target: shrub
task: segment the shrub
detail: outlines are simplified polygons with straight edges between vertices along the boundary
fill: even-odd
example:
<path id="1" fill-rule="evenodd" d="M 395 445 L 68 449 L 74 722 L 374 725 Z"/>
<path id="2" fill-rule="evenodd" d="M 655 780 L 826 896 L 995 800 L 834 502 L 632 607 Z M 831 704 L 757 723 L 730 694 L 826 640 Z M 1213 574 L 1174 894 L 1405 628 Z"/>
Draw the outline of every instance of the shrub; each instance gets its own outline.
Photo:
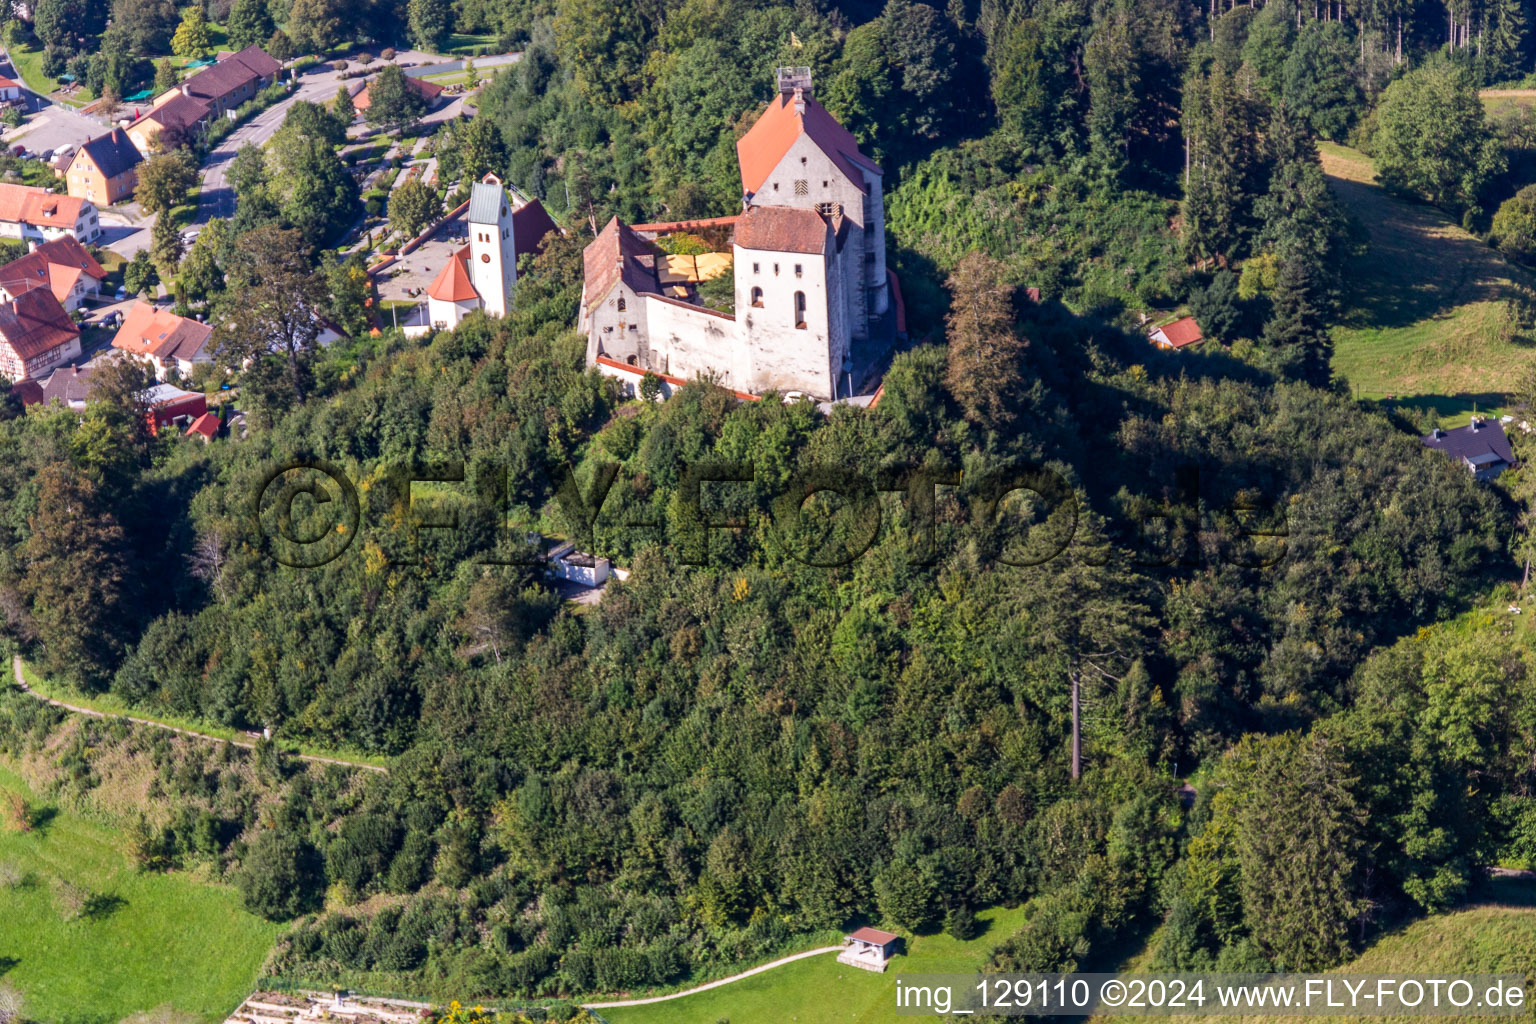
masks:
<path id="1" fill-rule="evenodd" d="M 386 61 L 392 61 L 396 58 L 396 53 L 395 49 L 391 47 L 387 47 L 381 51 L 380 58 Z"/>
<path id="2" fill-rule="evenodd" d="M 12 889 L 20 886 L 25 878 L 25 873 L 17 863 L 6 861 L 8 862 L 0 862 L 0 889 Z"/>
<path id="3" fill-rule="evenodd" d="M 0 811 L 3 815 L 6 828 L 10 831 L 21 833 L 27 833 L 32 831 L 34 824 L 33 815 L 26 801 L 19 793 L 7 793 Z"/>
<path id="4" fill-rule="evenodd" d="M 92 901 L 92 895 L 89 889 L 63 879 L 55 879 L 53 885 L 53 901 L 56 910 L 62 920 L 68 922 L 77 920 L 85 915 Z"/>

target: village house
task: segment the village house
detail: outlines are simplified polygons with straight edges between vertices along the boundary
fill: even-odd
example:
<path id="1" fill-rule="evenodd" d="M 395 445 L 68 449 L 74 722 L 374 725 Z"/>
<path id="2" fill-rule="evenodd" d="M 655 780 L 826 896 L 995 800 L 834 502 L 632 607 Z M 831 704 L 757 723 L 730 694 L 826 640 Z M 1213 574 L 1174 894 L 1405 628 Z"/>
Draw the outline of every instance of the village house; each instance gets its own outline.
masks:
<path id="1" fill-rule="evenodd" d="M 0 237 L 19 239 L 34 245 L 69 235 L 82 243 L 94 242 L 101 234 L 98 211 L 92 202 L 75 197 L 58 195 L 44 189 L 16 184 L 0 183 Z"/>
<path id="2" fill-rule="evenodd" d="M 112 346 L 130 356 L 148 362 L 162 380 L 174 372 L 184 377 L 190 377 L 196 364 L 212 361 L 208 346 L 213 330 L 210 325 L 178 315 L 141 300 L 130 307 L 112 341 Z"/>
<path id="3" fill-rule="evenodd" d="M 1177 350 L 1200 343 L 1203 339 L 1202 332 L 1196 320 L 1192 317 L 1186 316 L 1152 330 L 1149 335 L 1149 340 L 1157 347 L 1170 350 Z"/>
<path id="4" fill-rule="evenodd" d="M 753 395 L 771 390 L 828 400 L 852 394 L 853 348 L 889 331 L 894 290 L 886 264 L 881 168 L 861 153 L 855 138 L 813 99 L 811 75 L 807 68 L 779 68 L 777 97 L 736 145 L 744 198 L 740 215 L 710 220 L 711 227 L 732 232 L 730 264 L 734 279 L 734 315 L 701 304 L 698 289 L 708 274 L 679 275 L 674 261 L 651 240 L 685 227 L 682 223 L 643 225 L 644 232 L 613 219 L 585 249 L 580 327 L 588 339 L 587 363 L 634 388 L 646 371 L 683 379 L 714 374 L 725 386 Z"/>
<path id="5" fill-rule="evenodd" d="M 114 129 L 108 133 L 88 141 L 75 152 L 65 172 L 68 195 L 98 204 L 110 206 L 131 198 L 137 184 L 137 166 L 144 158 L 127 133 L 120 129 Z"/>
<path id="6" fill-rule="evenodd" d="M 0 76 L 0 105 L 8 105 L 22 102 L 22 85 L 9 77 Z"/>
<path id="7" fill-rule="evenodd" d="M 38 378 L 81 355 L 80 331 L 49 289 L 31 289 L 0 305 L 0 374 L 13 381 Z"/>
<path id="8" fill-rule="evenodd" d="M 221 427 L 221 422 L 218 416 L 212 412 L 204 412 L 187 426 L 184 436 L 196 436 L 205 443 L 209 443 L 216 438 Z"/>
<path id="9" fill-rule="evenodd" d="M 127 133 L 139 152 L 147 157 L 158 150 L 160 134 L 167 133 L 179 143 L 190 139 L 201 132 L 218 116 L 232 116 L 237 109 L 275 81 L 283 66 L 256 45 L 234 53 L 221 54 L 216 62 L 156 98 L 151 109 L 128 126 Z"/>
<path id="10" fill-rule="evenodd" d="M 493 316 L 504 316 L 511 307 L 519 255 L 539 251 L 547 234 L 559 230 L 540 202 L 503 183 L 492 173 L 473 185 L 466 216 L 470 242 L 455 252 L 427 290 L 429 319 L 435 328 L 446 329 L 456 326 L 467 314 L 479 308 Z"/>
<path id="11" fill-rule="evenodd" d="M 439 102 L 445 90 L 445 86 L 418 78 L 406 76 L 407 86 L 416 92 L 431 110 Z M 349 93 L 352 99 L 356 116 L 360 117 L 371 105 L 370 89 L 374 78 L 361 83 L 355 83 L 349 87 Z"/>
<path id="12" fill-rule="evenodd" d="M 1498 421 L 1474 415 L 1467 426 L 1446 430 L 1437 428 L 1420 440 L 1427 447 L 1441 452 L 1460 463 L 1479 480 L 1487 482 L 1514 465 L 1515 461 L 1509 441 L 1502 424 Z"/>
<path id="13" fill-rule="evenodd" d="M 99 295 L 101 283 L 108 275 L 96 259 L 72 236 L 64 236 L 40 245 L 30 253 L 0 268 L 0 300 L 9 301 L 28 291 L 40 288 L 49 290 L 67 312 L 76 310 L 86 298 Z"/>

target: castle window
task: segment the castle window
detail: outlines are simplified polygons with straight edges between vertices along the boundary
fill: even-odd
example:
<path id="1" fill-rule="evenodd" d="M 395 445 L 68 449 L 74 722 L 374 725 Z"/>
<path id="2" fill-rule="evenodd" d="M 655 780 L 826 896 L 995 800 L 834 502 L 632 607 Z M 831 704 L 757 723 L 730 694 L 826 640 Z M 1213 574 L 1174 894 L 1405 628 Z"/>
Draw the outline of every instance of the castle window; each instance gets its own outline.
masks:
<path id="1" fill-rule="evenodd" d="M 780 269 L 779 264 L 775 263 L 773 266 L 773 272 L 775 276 L 778 276 Z"/>
<path id="2" fill-rule="evenodd" d="M 796 179 L 794 182 L 794 194 L 797 196 L 807 196 L 809 191 L 809 185 L 807 180 L 803 179 Z"/>
<path id="3" fill-rule="evenodd" d="M 752 287 L 750 295 L 750 302 L 753 307 L 761 308 L 763 305 L 763 290 L 759 287 Z"/>
<path id="4" fill-rule="evenodd" d="M 508 238 L 508 230 L 503 228 L 502 235 L 502 239 L 504 240 Z"/>
<path id="5" fill-rule="evenodd" d="M 842 204 L 834 202 L 825 202 L 816 204 L 815 208 L 817 212 L 827 216 L 835 216 L 841 214 L 842 210 Z"/>
<path id="6" fill-rule="evenodd" d="M 754 275 L 760 273 L 760 265 L 757 261 L 752 264 L 752 271 Z"/>
<path id="7" fill-rule="evenodd" d="M 779 189 L 779 185 L 776 181 L 773 185 L 773 189 L 774 191 L 778 191 Z"/>
<path id="8" fill-rule="evenodd" d="M 806 298 L 804 293 L 798 291 L 794 293 L 795 325 L 797 329 L 807 329 L 806 316 Z"/>
<path id="9" fill-rule="evenodd" d="M 626 299 L 622 296 L 617 299 L 617 309 L 621 312 L 626 311 Z"/>
<path id="10" fill-rule="evenodd" d="M 803 277 L 803 269 L 801 264 L 794 264 L 794 275 L 798 278 Z"/>
<path id="11" fill-rule="evenodd" d="M 823 189 L 828 188 L 830 184 L 828 180 L 824 180 L 823 183 Z"/>

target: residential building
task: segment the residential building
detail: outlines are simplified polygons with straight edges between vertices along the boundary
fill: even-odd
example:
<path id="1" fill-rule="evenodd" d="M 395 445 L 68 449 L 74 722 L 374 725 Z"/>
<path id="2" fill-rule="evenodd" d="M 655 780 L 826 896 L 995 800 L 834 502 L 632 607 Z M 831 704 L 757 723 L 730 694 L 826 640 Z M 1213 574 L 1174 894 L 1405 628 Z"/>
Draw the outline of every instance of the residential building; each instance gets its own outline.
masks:
<path id="1" fill-rule="evenodd" d="M 276 80 L 283 66 L 256 45 L 237 52 L 222 54 L 216 62 L 156 98 L 150 111 L 135 120 L 127 129 L 130 138 L 144 156 L 156 151 L 158 138 L 164 131 L 174 135 L 178 143 L 200 133 L 215 117 L 228 116 Z"/>
<path id="2" fill-rule="evenodd" d="M 144 157 L 126 131 L 114 129 L 108 133 L 86 142 L 74 154 L 65 173 L 68 195 L 100 205 L 113 205 L 131 199 L 137 184 L 137 167 Z"/>
<path id="3" fill-rule="evenodd" d="M 62 367 L 51 373 L 39 386 L 40 390 L 39 399 L 42 405 L 57 404 L 79 411 L 84 409 L 89 398 L 91 370 L 89 366 L 79 367 L 71 365 Z"/>
<path id="4" fill-rule="evenodd" d="M 186 429 L 184 436 L 195 436 L 201 439 L 205 444 L 211 442 L 217 435 L 221 427 L 221 423 L 218 416 L 212 412 L 205 412 L 194 420 Z"/>
<path id="5" fill-rule="evenodd" d="M 161 383 L 149 390 L 147 397 L 150 408 L 148 419 L 150 430 L 154 434 L 167 427 L 174 427 L 182 431 L 208 412 L 206 395 L 200 392 L 188 391 L 170 384 Z"/>
<path id="6" fill-rule="evenodd" d="M 19 103 L 22 99 L 22 85 L 9 77 L 0 76 L 0 104 Z"/>
<path id="7" fill-rule="evenodd" d="M 1501 422 L 1474 415 L 1467 426 L 1446 430 L 1438 428 L 1420 439 L 1425 446 L 1443 453 L 1460 463 L 1480 481 L 1491 480 L 1514 465 L 1515 461 L 1509 441 Z"/>
<path id="8" fill-rule="evenodd" d="M 12 300 L 0 304 L 0 374 L 12 381 L 38 378 L 81 355 L 80 331 L 50 290 L 32 289 L 17 296 Z"/>
<path id="9" fill-rule="evenodd" d="M 9 301 L 30 290 L 41 288 L 49 290 L 66 311 L 74 311 L 88 297 L 99 295 L 101 283 L 108 275 L 96 259 L 72 236 L 64 236 L 40 245 L 30 253 L 0 268 L 0 300 Z"/>
<path id="10" fill-rule="evenodd" d="M 443 85 L 418 78 L 406 77 L 407 86 L 418 93 L 430 109 L 438 103 L 445 90 Z M 374 79 L 370 78 L 366 82 L 353 85 L 349 90 L 357 116 L 361 116 L 371 105 L 370 88 Z"/>
<path id="11" fill-rule="evenodd" d="M 1156 346 L 1163 349 L 1176 350 L 1197 344 L 1204 340 L 1200 326 L 1193 317 L 1186 316 L 1152 330 L 1149 335 L 1149 340 Z"/>
<path id="12" fill-rule="evenodd" d="M 0 183 L 0 237 L 20 239 L 32 244 L 38 244 L 68 235 L 83 243 L 94 242 L 101 234 L 98 211 L 92 202 L 76 197 L 59 195 L 44 189 L 16 184 Z"/>
<path id="13" fill-rule="evenodd" d="M 190 377 L 196 364 L 210 362 L 209 341 L 214 330 L 210 325 L 174 314 L 168 310 L 140 300 L 130 307 L 111 344 L 128 355 L 149 362 L 162 380 L 174 372 L 184 377 Z"/>
<path id="14" fill-rule="evenodd" d="M 511 307 L 516 281 L 518 259 L 523 253 L 537 252 L 548 233 L 559 229 L 539 202 L 502 183 L 494 174 L 487 174 L 485 180 L 473 184 L 466 217 L 470 241 L 451 256 L 447 264 L 428 288 L 428 316 L 435 328 L 453 328 L 471 311 L 481 309 L 491 316 L 504 316 Z"/>
<path id="15" fill-rule="evenodd" d="M 717 261 L 694 257 L 691 269 L 653 243 L 654 236 L 689 229 L 694 222 L 642 225 L 644 232 L 613 219 L 586 248 L 580 326 L 588 338 L 587 363 L 633 387 L 645 372 L 685 379 L 702 374 L 715 376 L 725 386 L 750 395 L 770 390 L 834 399 L 850 393 L 854 346 L 886 336 L 899 317 L 889 318 L 894 290 L 886 264 L 881 168 L 859 152 L 856 139 L 813 99 L 811 74 L 807 68 L 779 68 L 777 96 L 737 144 L 744 208 L 736 217 L 710 219 L 708 230 L 732 232 L 729 257 L 734 279 L 734 315 L 701 304 L 698 287 L 725 267 L 725 253 Z"/>

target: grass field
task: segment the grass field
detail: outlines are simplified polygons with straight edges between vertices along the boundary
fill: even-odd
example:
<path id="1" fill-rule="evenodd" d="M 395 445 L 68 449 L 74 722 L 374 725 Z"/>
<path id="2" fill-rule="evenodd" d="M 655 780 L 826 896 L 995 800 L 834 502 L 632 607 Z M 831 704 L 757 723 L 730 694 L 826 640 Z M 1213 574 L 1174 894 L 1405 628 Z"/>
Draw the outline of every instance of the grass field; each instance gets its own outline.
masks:
<path id="1" fill-rule="evenodd" d="M 1535 994 L 1532 989 L 1536 968 L 1536 881 L 1496 878 L 1481 902 L 1444 914 L 1415 920 L 1378 938 L 1356 958 L 1336 969 L 1334 973 L 1386 975 L 1470 973 L 1516 973 L 1526 976 L 1528 1001 Z M 1408 1024 L 1421 1018 L 1385 1016 L 1360 1017 L 1330 1016 L 1325 1019 L 1338 1024 Z M 1273 1017 L 1259 1017 L 1174 1015 L 1160 1019 L 1179 1022 L 1218 1021 L 1228 1024 L 1241 1020 L 1253 1023 L 1277 1020 Z M 1121 971 L 1142 972 L 1153 948 L 1149 946 L 1120 966 Z M 1093 1017 L 1094 1024 L 1136 1024 L 1146 1017 Z M 1442 1021 L 1480 1021 L 1489 1017 L 1437 1017 Z M 1322 1019 L 1293 1016 L 1286 1020 Z"/>
<path id="2" fill-rule="evenodd" d="M 883 975 L 837 964 L 833 954 L 807 959 L 707 992 L 649 1006 L 600 1010 L 610 1024 L 711 1024 L 728 1019 L 731 1024 L 864 1024 L 908 1020 L 893 1012 L 896 975 L 923 972 L 974 972 L 980 969 L 992 947 L 1021 927 L 1025 916 L 1023 908 L 998 908 L 977 914 L 987 928 L 979 937 L 963 943 L 944 935 L 908 937 L 909 953 L 896 957 Z"/>
<path id="3" fill-rule="evenodd" d="M 1391 196 L 1376 184 L 1371 160 L 1353 149 L 1326 143 L 1321 146 L 1323 167 L 1339 200 L 1369 233 L 1369 250 L 1354 270 L 1343 323 L 1335 330 L 1334 370 L 1344 375 L 1360 398 L 1394 398 L 1394 404 L 1434 407 L 1448 422 L 1473 410 L 1497 412 L 1522 371 L 1536 360 L 1536 347 L 1517 333 L 1512 313 L 1513 299 L 1536 295 L 1531 276 L 1452 222 L 1439 210 Z"/>
<path id="4" fill-rule="evenodd" d="M 472 34 L 450 33 L 437 50 L 440 54 L 459 57 L 479 55 L 480 50 L 495 51 L 498 37 L 494 34 Z"/>
<path id="5" fill-rule="evenodd" d="M 209 1020 L 222 1019 L 252 989 L 261 964 L 281 928 L 244 912 L 237 893 L 228 887 L 201 883 L 184 874 L 139 874 L 124 859 L 122 835 L 69 814 L 46 809 L 38 827 L 26 835 L 0 829 L 0 864 L 15 865 L 25 877 L 21 885 L 0 890 L 0 975 L 23 993 L 26 1018 L 51 1024 L 111 1024 L 130 1014 L 168 1003 Z M 94 912 L 66 923 L 55 909 L 53 890 L 59 879 L 86 888 L 96 897 Z M 41 804 L 16 775 L 0 768 L 0 791 L 21 793 L 36 808 Z"/>

